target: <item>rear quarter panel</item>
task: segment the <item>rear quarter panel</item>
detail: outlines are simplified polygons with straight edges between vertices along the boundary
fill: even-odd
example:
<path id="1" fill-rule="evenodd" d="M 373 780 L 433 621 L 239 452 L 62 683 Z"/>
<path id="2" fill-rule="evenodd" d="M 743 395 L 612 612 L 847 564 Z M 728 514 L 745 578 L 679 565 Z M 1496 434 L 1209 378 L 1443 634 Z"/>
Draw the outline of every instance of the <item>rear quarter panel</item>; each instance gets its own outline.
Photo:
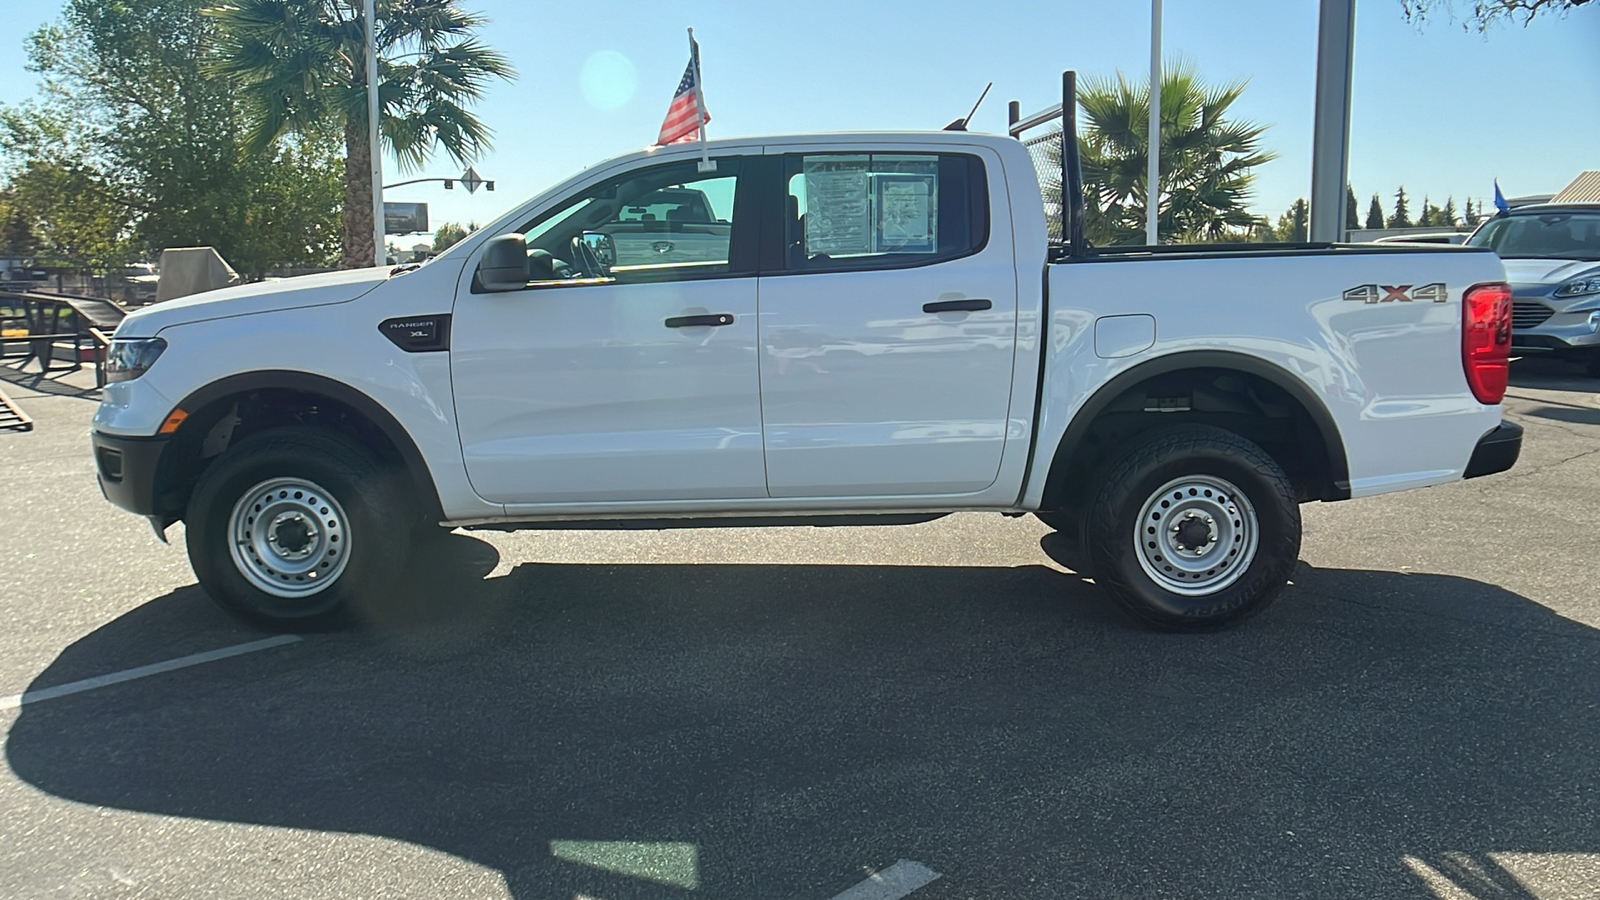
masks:
<path id="1" fill-rule="evenodd" d="M 1460 479 L 1478 439 L 1500 422 L 1500 407 L 1479 404 L 1468 388 L 1461 360 L 1462 296 L 1474 284 L 1504 280 L 1502 265 L 1494 254 L 1442 247 L 1437 250 L 1344 248 L 1328 251 L 1269 251 L 1189 257 L 1123 257 L 1048 266 L 1048 329 L 1037 450 L 1023 505 L 1035 508 L 1042 496 L 1045 474 L 1067 426 L 1102 384 L 1126 370 L 1169 354 L 1193 350 L 1223 350 L 1256 357 L 1304 384 L 1327 408 L 1338 428 L 1346 455 L 1353 498 Z M 1113 359 L 1097 357 L 1093 332 L 1100 316 L 1146 314 L 1156 318 L 1155 344 L 1140 353 Z M 1438 282 L 1448 286 L 1445 302 L 1366 302 L 1344 299 L 1345 290 L 1365 284 L 1419 286 Z"/>

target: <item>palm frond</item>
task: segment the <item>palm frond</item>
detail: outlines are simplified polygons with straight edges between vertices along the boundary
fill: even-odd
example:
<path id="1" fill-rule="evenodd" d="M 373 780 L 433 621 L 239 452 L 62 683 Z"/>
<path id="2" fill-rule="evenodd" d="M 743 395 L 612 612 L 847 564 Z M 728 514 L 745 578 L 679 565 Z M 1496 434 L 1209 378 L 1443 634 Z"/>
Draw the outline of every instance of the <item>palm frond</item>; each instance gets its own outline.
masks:
<path id="1" fill-rule="evenodd" d="M 1218 240 L 1243 233 L 1263 223 L 1247 209 L 1253 193 L 1254 169 L 1276 158 L 1275 153 L 1260 146 L 1268 126 L 1228 117 L 1229 108 L 1242 96 L 1248 82 L 1241 80 L 1215 85 L 1205 84 L 1193 62 L 1180 58 L 1163 66 L 1160 140 L 1161 195 L 1157 198 L 1159 227 L 1164 240 Z M 1091 77 L 1080 81 L 1079 106 L 1082 124 L 1079 143 L 1086 198 L 1086 232 L 1095 244 L 1143 243 L 1148 171 L 1150 91 L 1148 82 L 1133 82 L 1119 71 L 1113 78 Z M 1059 164 L 1059 146 L 1051 151 L 1054 163 Z"/>

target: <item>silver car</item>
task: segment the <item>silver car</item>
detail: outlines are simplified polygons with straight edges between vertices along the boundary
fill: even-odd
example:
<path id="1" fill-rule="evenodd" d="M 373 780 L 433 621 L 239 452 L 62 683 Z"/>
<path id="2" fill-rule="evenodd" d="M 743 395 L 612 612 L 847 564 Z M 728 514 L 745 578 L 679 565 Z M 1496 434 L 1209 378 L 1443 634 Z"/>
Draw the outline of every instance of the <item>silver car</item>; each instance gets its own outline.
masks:
<path id="1" fill-rule="evenodd" d="M 1466 242 L 1470 246 L 1488 246 L 1500 256 L 1513 289 L 1513 352 L 1525 354 L 1557 354 L 1584 358 L 1590 374 L 1600 377 L 1600 203 L 1524 205 L 1485 221 Z"/>

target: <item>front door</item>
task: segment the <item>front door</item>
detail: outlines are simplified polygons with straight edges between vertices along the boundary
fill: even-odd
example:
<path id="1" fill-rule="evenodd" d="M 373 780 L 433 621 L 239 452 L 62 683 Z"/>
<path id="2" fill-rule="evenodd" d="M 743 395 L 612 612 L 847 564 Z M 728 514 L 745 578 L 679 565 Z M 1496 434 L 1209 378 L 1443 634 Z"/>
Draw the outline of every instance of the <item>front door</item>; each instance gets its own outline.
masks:
<path id="1" fill-rule="evenodd" d="M 510 504 L 565 504 L 754 498 L 766 496 L 760 413 L 753 228 L 747 228 L 740 158 L 727 158 L 714 173 L 699 174 L 694 161 L 646 166 L 597 184 L 522 226 L 530 249 L 526 289 L 492 294 L 463 288 L 454 309 L 451 362 L 456 409 L 467 474 L 477 493 L 489 501 Z"/>
<path id="2" fill-rule="evenodd" d="M 950 496 L 981 491 L 996 482 L 1007 433 L 1017 329 L 1017 281 L 1008 220 L 989 217 L 990 185 L 1002 199 L 1004 186 L 976 154 L 861 152 L 792 153 L 783 157 L 787 195 L 782 253 L 768 252 L 760 288 L 761 377 L 768 489 L 773 497 Z"/>

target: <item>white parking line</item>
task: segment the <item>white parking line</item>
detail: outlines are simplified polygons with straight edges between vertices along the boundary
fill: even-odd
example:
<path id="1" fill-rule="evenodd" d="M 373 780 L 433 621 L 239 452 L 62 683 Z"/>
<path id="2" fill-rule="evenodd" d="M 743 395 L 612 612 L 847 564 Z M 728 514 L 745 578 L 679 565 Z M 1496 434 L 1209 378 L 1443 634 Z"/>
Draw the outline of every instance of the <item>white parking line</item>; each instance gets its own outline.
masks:
<path id="1" fill-rule="evenodd" d="M 297 635 L 278 635 L 272 637 L 219 649 L 199 653 L 73 682 L 0 698 L 0 710 L 13 709 L 29 704 L 58 698 L 132 680 L 301 641 Z"/>
<path id="2" fill-rule="evenodd" d="M 939 873 L 935 872 L 919 862 L 902 859 L 836 896 L 831 900 L 897 900 L 941 877 Z"/>

